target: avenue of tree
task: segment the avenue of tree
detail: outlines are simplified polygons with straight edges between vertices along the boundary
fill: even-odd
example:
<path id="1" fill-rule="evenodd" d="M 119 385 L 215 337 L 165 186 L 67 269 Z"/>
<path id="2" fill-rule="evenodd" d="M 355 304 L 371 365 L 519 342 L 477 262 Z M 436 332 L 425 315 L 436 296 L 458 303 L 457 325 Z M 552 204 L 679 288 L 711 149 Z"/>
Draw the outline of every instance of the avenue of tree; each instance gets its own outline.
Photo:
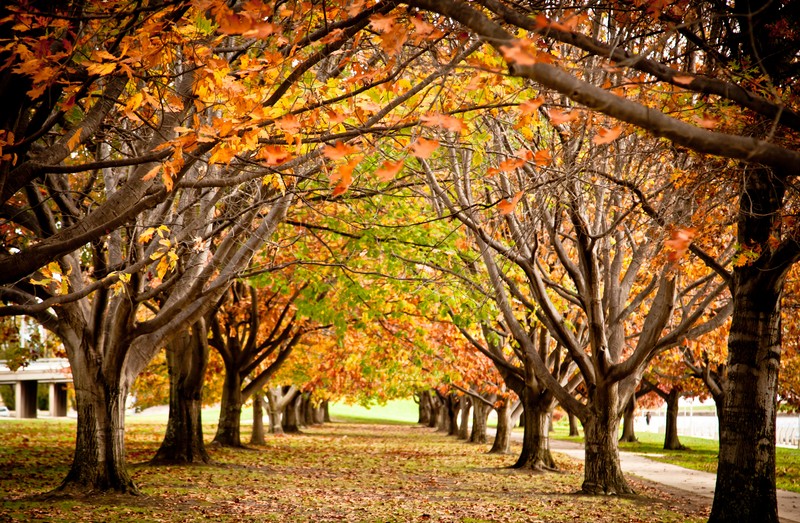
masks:
<path id="1" fill-rule="evenodd" d="M 584 493 L 626 494 L 631 491 L 619 467 L 617 431 L 641 395 L 655 390 L 674 406 L 680 393 L 711 396 L 719 409 L 721 446 L 711 521 L 778 522 L 775 482 L 775 418 L 780 400 L 796 405 L 795 265 L 799 258 L 795 181 L 799 166 L 797 98 L 800 2 L 709 2 L 616 0 L 567 4 L 557 1 L 289 2 L 198 0 L 40 2 L 17 0 L 0 6 L 0 92 L 6 106 L 0 117 L 0 317 L 11 341 L 23 315 L 62 343 L 73 370 L 78 418 L 74 461 L 58 492 L 138 492 L 125 464 L 124 411 L 132 386 L 164 349 L 171 419 L 154 463 L 208 461 L 199 417 L 205 388 L 222 391 L 216 444 L 240 447 L 239 420 L 243 404 L 252 398 L 259 428 L 265 401 L 272 431 L 296 431 L 298 419 L 322 419 L 326 400 L 344 397 L 361 402 L 417 393 L 423 423 L 481 442 L 489 409 L 498 410 L 497 452 L 508 449 L 508 428 L 521 411 L 525 430 L 523 450 L 515 466 L 551 470 L 547 426 L 557 405 L 582 424 L 586 443 Z"/>

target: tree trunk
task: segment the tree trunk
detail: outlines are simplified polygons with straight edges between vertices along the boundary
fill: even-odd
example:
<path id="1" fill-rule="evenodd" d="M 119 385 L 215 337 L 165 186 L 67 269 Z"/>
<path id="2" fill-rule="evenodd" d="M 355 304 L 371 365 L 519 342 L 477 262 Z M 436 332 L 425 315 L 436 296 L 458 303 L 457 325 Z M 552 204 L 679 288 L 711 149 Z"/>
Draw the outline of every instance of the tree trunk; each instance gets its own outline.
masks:
<path id="1" fill-rule="evenodd" d="M 278 404 L 279 400 L 278 395 L 281 391 L 278 389 L 267 389 L 266 394 L 268 402 L 269 416 L 269 432 L 272 434 L 279 435 L 283 434 L 283 428 L 281 422 L 282 410 Z"/>
<path id="2" fill-rule="evenodd" d="M 469 439 L 470 443 L 484 444 L 488 442 L 487 429 L 487 419 L 491 409 L 487 404 L 479 400 L 473 400 L 473 419 L 472 428 Z"/>
<path id="3" fill-rule="evenodd" d="M 242 447 L 240 432 L 240 424 L 242 405 L 241 379 L 237 370 L 231 369 L 227 372 L 227 368 L 225 378 L 223 385 L 219 422 L 216 434 L 212 443 L 223 446 L 232 447 Z"/>
<path id="4" fill-rule="evenodd" d="M 431 411 L 430 418 L 428 422 L 427 426 L 431 428 L 436 428 L 441 415 L 442 408 L 442 404 L 439 398 L 435 394 L 430 394 L 430 407 Z"/>
<path id="5" fill-rule="evenodd" d="M 447 436 L 458 436 L 458 423 L 460 403 L 454 394 L 449 394 L 447 401 L 448 431 Z"/>
<path id="6" fill-rule="evenodd" d="M 255 445 L 266 445 L 265 434 L 263 420 L 264 405 L 263 396 L 263 391 L 256 391 L 253 395 L 253 423 L 250 444 Z"/>
<path id="7" fill-rule="evenodd" d="M 458 439 L 469 440 L 469 420 L 472 402 L 471 398 L 465 395 L 459 398 L 460 415 L 459 428 L 457 435 Z"/>
<path id="8" fill-rule="evenodd" d="M 576 437 L 580 436 L 580 431 L 579 433 L 577 418 L 573 414 L 568 412 L 569 430 L 569 437 Z"/>
<path id="9" fill-rule="evenodd" d="M 634 491 L 628 486 L 621 469 L 619 457 L 618 442 L 619 417 L 617 413 L 617 384 L 605 385 L 598 383 L 595 391 L 596 399 L 592 402 L 593 408 L 588 419 L 584 422 L 585 446 L 584 481 L 581 489 L 584 494 L 630 494 Z"/>
<path id="10" fill-rule="evenodd" d="M 512 426 L 511 419 L 511 410 L 508 398 L 505 398 L 500 406 L 496 407 L 497 417 L 497 427 L 494 441 L 489 453 L 495 453 L 506 454 L 510 453 L 510 446 Z"/>
<path id="11" fill-rule="evenodd" d="M 156 465 L 198 463 L 207 463 L 211 461 L 206 449 L 203 437 L 201 416 L 202 408 L 202 391 L 208 359 L 208 348 L 205 329 L 200 321 L 191 331 L 177 337 L 167 344 L 167 359 L 170 381 L 170 398 L 168 423 L 164 439 L 151 464 Z"/>
<path id="12" fill-rule="evenodd" d="M 325 423 L 329 423 L 332 421 L 331 418 L 330 414 L 329 401 L 325 400 L 322 404 L 323 416 L 323 420 L 321 420 Z"/>
<path id="13" fill-rule="evenodd" d="M 622 434 L 619 441 L 622 442 L 637 442 L 638 440 L 635 434 L 634 425 L 635 409 L 636 405 L 634 396 L 632 395 L 623 413 L 623 427 Z"/>
<path id="14" fill-rule="evenodd" d="M 524 410 L 523 415 L 524 428 L 522 448 L 519 458 L 512 468 L 523 469 L 529 469 L 539 472 L 549 470 L 556 470 L 556 465 L 549 448 L 549 415 L 553 405 L 549 398 L 543 398 L 541 394 L 534 394 L 527 386 L 522 396 Z"/>
<path id="15" fill-rule="evenodd" d="M 674 386 L 667 396 L 666 401 L 667 405 L 666 418 L 666 425 L 664 447 L 665 450 L 683 450 L 687 448 L 679 441 L 678 430 L 679 399 L 681 395 L 679 389 Z"/>
<path id="16" fill-rule="evenodd" d="M 285 407 L 282 418 L 282 424 L 283 432 L 288 434 L 299 433 L 300 431 L 298 419 L 299 408 L 302 402 L 302 394 L 297 394 L 289 404 Z"/>
<path id="17" fill-rule="evenodd" d="M 431 398 L 430 391 L 426 390 L 419 393 L 419 413 L 418 424 L 425 425 L 429 425 L 430 423 L 432 411 Z"/>
<path id="18" fill-rule="evenodd" d="M 308 427 L 313 426 L 315 423 L 314 408 L 312 400 L 311 393 L 303 393 L 303 398 L 301 410 L 301 425 Z"/>
<path id="19" fill-rule="evenodd" d="M 320 404 L 313 408 L 313 420 L 315 425 L 322 425 L 324 422 L 324 418 L 325 414 L 324 407 L 321 401 Z"/>
<path id="20" fill-rule="evenodd" d="M 737 240 L 740 245 L 760 249 L 760 255 L 754 262 L 733 268 L 733 310 L 728 340 L 727 377 L 723 387 L 724 405 L 719 414 L 720 444 L 715 495 L 709 523 L 740 522 L 778 523 L 775 466 L 776 399 L 781 347 L 780 298 L 787 271 L 797 259 L 797 245 L 795 239 L 785 240 L 776 252 L 769 242 L 782 236 L 776 229 L 786 187 L 767 168 L 746 168 L 738 218 Z"/>
<path id="21" fill-rule="evenodd" d="M 139 492 L 128 471 L 125 455 L 124 430 L 124 413 L 127 390 L 119 384 L 119 379 L 111 380 L 92 364 L 76 365 L 71 360 L 77 408 L 77 432 L 74 457 L 71 468 L 63 482 L 56 490 L 57 494 L 77 494 L 82 495 L 86 493 L 112 491 L 120 493 L 135 494 Z"/>

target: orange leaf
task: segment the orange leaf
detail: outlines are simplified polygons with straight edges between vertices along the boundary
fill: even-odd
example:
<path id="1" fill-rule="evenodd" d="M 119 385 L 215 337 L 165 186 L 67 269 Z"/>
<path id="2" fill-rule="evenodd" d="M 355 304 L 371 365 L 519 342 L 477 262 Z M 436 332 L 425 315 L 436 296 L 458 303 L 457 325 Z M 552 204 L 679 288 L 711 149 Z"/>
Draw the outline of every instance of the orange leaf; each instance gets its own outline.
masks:
<path id="1" fill-rule="evenodd" d="M 568 113 L 563 112 L 559 110 L 553 109 L 549 109 L 548 114 L 553 125 L 558 125 L 569 122 L 578 118 L 579 115 L 577 111 L 572 111 Z"/>
<path id="2" fill-rule="evenodd" d="M 675 228 L 670 233 L 670 239 L 665 241 L 665 245 L 673 250 L 668 255 L 669 262 L 676 262 L 687 251 L 692 241 L 696 234 L 696 228 Z"/>
<path id="3" fill-rule="evenodd" d="M 693 76 L 681 75 L 676 75 L 671 79 L 676 83 L 682 85 L 686 85 L 686 86 L 690 85 L 695 78 Z"/>
<path id="4" fill-rule="evenodd" d="M 420 117 L 420 121 L 424 124 L 431 127 L 438 126 L 446 130 L 454 132 L 461 132 L 465 127 L 463 121 L 455 117 L 437 113 L 426 115 Z"/>
<path id="5" fill-rule="evenodd" d="M 67 147 L 70 152 L 74 151 L 76 147 L 80 144 L 81 140 L 81 134 L 82 128 L 78 128 L 73 135 L 67 142 Z"/>
<path id="6" fill-rule="evenodd" d="M 519 107 L 520 111 L 524 114 L 534 113 L 544 102 L 544 98 L 538 97 L 535 99 L 526 101 L 520 104 Z"/>
<path id="7" fill-rule="evenodd" d="M 693 119 L 699 126 L 708 129 L 714 129 L 719 125 L 720 121 L 719 119 L 711 117 L 705 117 L 695 116 Z"/>
<path id="8" fill-rule="evenodd" d="M 173 182 L 171 174 L 167 172 L 167 168 L 162 171 L 162 180 L 165 186 L 167 192 L 171 192 L 173 188 Z"/>
<path id="9" fill-rule="evenodd" d="M 546 16 L 540 13 L 536 16 L 535 22 L 536 20 L 536 28 L 539 29 L 544 28 L 550 25 L 550 22 Z"/>
<path id="10" fill-rule="evenodd" d="M 435 149 L 439 146 L 439 142 L 434 139 L 427 139 L 423 137 L 418 137 L 414 143 L 410 147 L 412 154 L 418 158 L 422 159 L 426 159 L 430 157 Z"/>
<path id="11" fill-rule="evenodd" d="M 142 181 L 148 181 L 154 179 L 158 172 L 161 168 L 161 164 L 157 164 L 156 166 L 151 169 L 142 177 Z"/>
<path id="12" fill-rule="evenodd" d="M 270 145 L 260 148 L 256 158 L 264 160 L 267 165 L 281 165 L 293 157 L 289 151 L 277 146 Z"/>
<path id="13" fill-rule="evenodd" d="M 532 65 L 537 63 L 536 51 L 529 49 L 530 41 L 526 40 L 515 40 L 512 44 L 500 46 L 500 50 L 506 61 L 520 65 Z"/>
<path id="14" fill-rule="evenodd" d="M 292 134 L 296 134 L 300 131 L 301 127 L 300 121 L 298 119 L 295 115 L 287 115 L 275 121 L 275 125 L 279 128 L 284 131 Z"/>
<path id="15" fill-rule="evenodd" d="M 515 158 L 510 158 L 500 162 L 499 166 L 499 170 L 503 172 L 510 172 L 514 170 L 519 167 L 523 166 L 525 163 L 525 159 Z"/>
<path id="16" fill-rule="evenodd" d="M 395 26 L 396 22 L 396 16 L 384 16 L 379 14 L 375 14 L 369 17 L 370 21 L 370 26 L 374 29 L 379 32 L 389 32 L 393 30 Z"/>
<path id="17" fill-rule="evenodd" d="M 402 169 L 405 161 L 401 160 L 396 162 L 388 161 L 384 162 L 380 168 L 376 169 L 375 174 L 380 181 L 387 182 L 392 180 Z"/>
<path id="18" fill-rule="evenodd" d="M 534 161 L 536 165 L 544 167 L 549 165 L 552 160 L 552 156 L 549 150 L 539 150 L 534 155 Z"/>
<path id="19" fill-rule="evenodd" d="M 511 199 L 503 199 L 498 203 L 498 207 L 501 215 L 508 215 L 512 213 L 524 193 L 521 191 L 515 194 Z"/>
<path id="20" fill-rule="evenodd" d="M 323 155 L 328 158 L 332 160 L 337 160 L 343 158 L 348 155 L 356 152 L 359 150 L 356 147 L 348 145 L 338 140 L 333 146 L 325 146 L 323 149 Z"/>
<path id="21" fill-rule="evenodd" d="M 347 191 L 353 180 L 352 173 L 354 169 L 361 161 L 363 157 L 358 157 L 339 167 L 337 171 L 331 175 L 331 181 L 333 182 L 339 180 L 332 193 L 332 197 L 336 197 Z"/>
<path id="22" fill-rule="evenodd" d="M 616 126 L 610 129 L 604 128 L 600 128 L 597 133 L 592 140 L 594 144 L 599 145 L 609 143 L 613 141 L 620 136 L 622 130 L 621 126 Z"/>

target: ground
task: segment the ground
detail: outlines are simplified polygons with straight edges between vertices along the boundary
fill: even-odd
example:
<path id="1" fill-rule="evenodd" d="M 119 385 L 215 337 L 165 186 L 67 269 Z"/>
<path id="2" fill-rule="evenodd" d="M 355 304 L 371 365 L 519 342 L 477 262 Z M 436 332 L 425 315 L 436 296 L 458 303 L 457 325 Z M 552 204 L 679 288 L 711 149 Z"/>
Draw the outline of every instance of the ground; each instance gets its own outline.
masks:
<path id="1" fill-rule="evenodd" d="M 30 497 L 56 486 L 69 467 L 73 422 L 14 421 L 0 425 L 0 521 L 223 521 L 329 522 L 336 521 L 373 522 L 439 521 L 444 522 L 664 522 L 705 521 L 708 507 L 694 506 L 647 483 L 631 481 L 640 495 L 628 498 L 576 496 L 581 480 L 581 465 L 565 456 L 556 457 L 563 473 L 535 475 L 508 470 L 515 456 L 486 455 L 489 446 L 468 444 L 429 429 L 415 426 L 337 423 L 306 429 L 301 436 L 270 437 L 266 446 L 243 451 L 210 447 L 214 463 L 208 466 L 152 467 L 142 464 L 156 451 L 164 426 L 145 423 L 129 424 L 127 441 L 133 477 L 144 494 L 138 497 L 107 495 L 44 502 Z"/>

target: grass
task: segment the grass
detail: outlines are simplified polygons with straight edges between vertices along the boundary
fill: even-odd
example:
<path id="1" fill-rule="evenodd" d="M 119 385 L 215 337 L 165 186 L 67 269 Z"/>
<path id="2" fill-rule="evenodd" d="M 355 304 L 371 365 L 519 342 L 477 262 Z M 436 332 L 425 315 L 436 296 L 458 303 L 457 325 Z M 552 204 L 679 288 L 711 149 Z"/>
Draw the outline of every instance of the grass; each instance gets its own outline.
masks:
<path id="1" fill-rule="evenodd" d="M 708 516 L 651 487 L 633 482 L 640 496 L 627 498 L 575 496 L 582 479 L 582 465 L 570 459 L 562 462 L 563 473 L 536 475 L 508 470 L 516 455 L 486 455 L 487 446 L 467 444 L 420 426 L 354 423 L 352 419 L 383 419 L 405 411 L 399 421 L 408 422 L 408 403 L 364 410 L 355 407 L 335 406 L 332 416 L 349 421 L 308 428 L 299 436 L 269 437 L 266 446 L 243 450 L 209 447 L 214 463 L 208 466 L 152 467 L 143 464 L 158 449 L 165 423 L 149 416 L 128 418 L 126 442 L 132 474 L 143 495 L 138 497 L 101 495 L 82 499 L 39 501 L 26 497 L 55 487 L 68 471 L 74 443 L 75 420 L 1 420 L 0 426 L 0 521 L 171 521 L 255 521 L 304 522 L 311 521 L 394 522 L 429 521 L 477 523 L 508 521 L 513 522 L 701 522 Z M 207 439 L 213 434 L 213 423 L 205 424 Z M 243 440 L 249 440 L 249 425 L 243 425 Z"/>
<path id="2" fill-rule="evenodd" d="M 651 459 L 676 465 L 695 470 L 716 473 L 719 445 L 718 441 L 714 440 L 681 436 L 679 441 L 688 448 L 684 450 L 663 450 L 664 435 L 644 432 L 635 434 L 640 441 L 631 443 L 620 443 L 620 449 L 647 455 Z M 794 492 L 800 493 L 800 450 L 778 447 L 776 451 L 776 482 L 777 488 Z M 555 427 L 555 438 L 583 443 L 583 437 L 569 437 L 567 422 L 556 422 Z"/>

